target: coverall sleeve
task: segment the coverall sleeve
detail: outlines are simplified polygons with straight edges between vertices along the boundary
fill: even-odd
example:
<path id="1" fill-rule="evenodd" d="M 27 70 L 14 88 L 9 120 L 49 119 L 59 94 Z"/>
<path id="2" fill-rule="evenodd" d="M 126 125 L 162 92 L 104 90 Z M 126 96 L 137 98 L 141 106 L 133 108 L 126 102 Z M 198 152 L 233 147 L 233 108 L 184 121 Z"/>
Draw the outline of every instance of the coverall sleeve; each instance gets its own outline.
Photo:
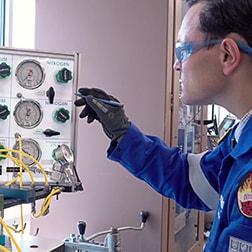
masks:
<path id="1" fill-rule="evenodd" d="M 123 139 L 115 146 L 111 145 L 108 150 L 108 158 L 114 161 L 117 161 L 136 177 L 146 182 L 156 191 L 165 196 L 175 200 L 180 205 L 185 208 L 191 208 L 208 211 L 208 210 L 212 209 L 204 203 L 194 190 L 189 179 L 189 171 L 188 154 L 181 153 L 180 149 L 176 147 L 169 147 L 158 137 L 144 135 L 132 122 L 130 127 Z"/>

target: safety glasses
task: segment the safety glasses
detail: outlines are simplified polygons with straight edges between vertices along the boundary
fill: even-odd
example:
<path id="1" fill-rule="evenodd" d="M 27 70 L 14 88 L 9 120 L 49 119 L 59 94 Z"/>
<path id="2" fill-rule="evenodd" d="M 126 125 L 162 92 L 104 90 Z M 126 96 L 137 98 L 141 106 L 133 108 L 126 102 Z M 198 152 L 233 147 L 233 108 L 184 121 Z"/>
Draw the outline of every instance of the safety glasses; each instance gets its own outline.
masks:
<path id="1" fill-rule="evenodd" d="M 241 41 L 237 40 L 235 40 L 241 52 L 248 54 L 252 59 L 252 47 L 251 47 L 247 44 Z"/>
<path id="2" fill-rule="evenodd" d="M 176 55 L 179 61 L 179 62 L 183 62 L 185 60 L 192 54 L 196 52 L 202 48 L 207 46 L 214 45 L 221 42 L 224 39 L 216 39 L 214 40 L 195 41 L 181 42 L 177 42 L 176 45 Z"/>
<path id="3" fill-rule="evenodd" d="M 195 41 L 181 42 L 177 42 L 176 45 L 176 55 L 179 61 L 179 62 L 183 62 L 185 60 L 192 54 L 196 52 L 202 48 L 207 46 L 214 45 L 219 43 L 224 39 L 215 39 L 215 40 Z M 252 59 L 252 49 L 250 46 L 243 42 L 238 40 L 235 40 L 241 52 L 248 54 Z"/>

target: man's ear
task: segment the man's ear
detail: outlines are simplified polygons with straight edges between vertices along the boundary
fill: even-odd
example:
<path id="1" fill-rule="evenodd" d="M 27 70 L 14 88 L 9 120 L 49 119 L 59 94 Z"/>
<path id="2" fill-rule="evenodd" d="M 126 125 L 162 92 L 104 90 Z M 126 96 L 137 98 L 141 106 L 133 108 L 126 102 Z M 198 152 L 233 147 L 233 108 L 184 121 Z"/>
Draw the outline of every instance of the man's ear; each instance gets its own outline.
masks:
<path id="1" fill-rule="evenodd" d="M 239 50 L 238 46 L 234 40 L 230 38 L 225 38 L 221 43 L 221 52 L 222 50 L 221 59 L 223 67 L 223 72 L 225 75 L 229 75 L 234 72 L 237 68 L 240 62 L 241 56 L 240 50 Z"/>

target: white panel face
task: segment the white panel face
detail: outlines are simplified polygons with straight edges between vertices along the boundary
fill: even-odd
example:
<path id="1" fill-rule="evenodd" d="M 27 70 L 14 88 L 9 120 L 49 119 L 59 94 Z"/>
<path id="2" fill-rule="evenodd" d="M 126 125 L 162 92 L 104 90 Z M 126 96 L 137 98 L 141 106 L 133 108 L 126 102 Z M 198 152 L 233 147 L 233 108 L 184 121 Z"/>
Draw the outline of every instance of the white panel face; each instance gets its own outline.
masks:
<path id="1" fill-rule="evenodd" d="M 18 135 L 21 137 L 23 152 L 27 153 L 35 158 L 42 166 L 48 174 L 51 174 L 55 160 L 53 157 L 54 151 L 58 146 L 67 145 L 71 150 L 75 145 L 73 137 L 75 134 L 75 117 L 73 100 L 76 89 L 77 70 L 78 64 L 76 55 L 67 55 L 55 53 L 46 53 L 33 51 L 9 50 L 5 51 L 1 49 L 0 56 L 0 140 L 2 148 L 11 150 L 20 148 L 17 137 Z M 13 178 L 14 172 L 7 172 L 9 167 L 18 167 L 18 165 L 13 163 L 10 157 L 0 161 L 1 168 L 0 183 L 2 186 Z M 36 163 L 28 160 L 29 158 L 22 156 L 23 162 L 29 167 L 31 171 L 40 170 Z M 40 172 L 34 172 L 33 176 L 36 181 L 43 181 L 44 179 Z M 57 133 L 55 135 L 49 136 L 44 133 L 48 129 Z M 54 93 L 53 100 L 49 101 L 49 92 Z M 18 159 L 20 158 L 18 153 L 8 152 Z M 24 180 L 31 181 L 28 175 L 24 172 Z M 48 175 L 49 182 L 52 177 Z"/>

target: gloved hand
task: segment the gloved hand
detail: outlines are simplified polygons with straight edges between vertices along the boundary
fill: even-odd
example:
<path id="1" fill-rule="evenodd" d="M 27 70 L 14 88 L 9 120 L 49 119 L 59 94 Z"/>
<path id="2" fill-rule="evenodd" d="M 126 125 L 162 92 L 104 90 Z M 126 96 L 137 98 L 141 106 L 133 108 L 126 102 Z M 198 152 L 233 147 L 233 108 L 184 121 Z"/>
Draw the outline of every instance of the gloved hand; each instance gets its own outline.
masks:
<path id="1" fill-rule="evenodd" d="M 87 99 L 82 98 L 75 101 L 75 105 L 79 107 L 80 106 L 85 106 L 81 112 L 79 116 L 83 118 L 87 117 L 87 122 L 90 123 L 96 119 L 102 124 L 105 134 L 113 141 L 117 140 L 120 137 L 125 134 L 129 127 L 130 123 L 124 112 L 123 107 L 119 107 L 112 105 L 107 104 L 95 98 L 105 99 L 104 100 L 119 102 L 117 99 L 101 90 L 96 88 L 80 88 L 78 93 L 85 95 Z"/>

